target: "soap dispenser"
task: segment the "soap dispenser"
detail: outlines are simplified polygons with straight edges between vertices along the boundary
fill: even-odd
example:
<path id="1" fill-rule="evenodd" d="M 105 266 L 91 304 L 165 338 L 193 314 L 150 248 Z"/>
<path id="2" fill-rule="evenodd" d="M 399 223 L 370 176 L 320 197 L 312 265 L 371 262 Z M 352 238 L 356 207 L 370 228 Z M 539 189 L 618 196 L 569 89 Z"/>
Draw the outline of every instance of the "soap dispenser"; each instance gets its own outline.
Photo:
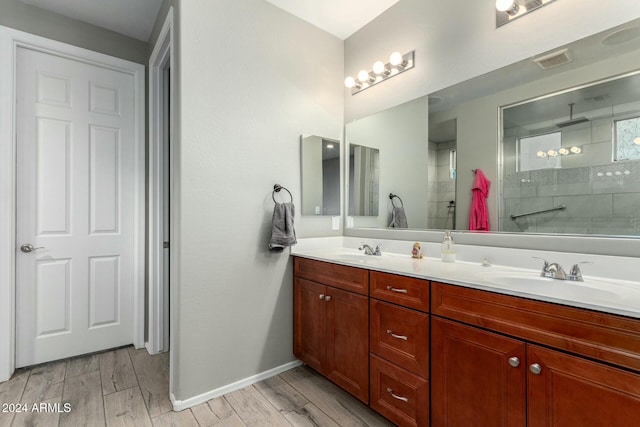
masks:
<path id="1" fill-rule="evenodd" d="M 442 262 L 453 263 L 456 261 L 456 251 L 455 244 L 453 240 L 451 234 L 450 230 L 445 231 L 444 239 L 441 246 L 441 258 Z"/>

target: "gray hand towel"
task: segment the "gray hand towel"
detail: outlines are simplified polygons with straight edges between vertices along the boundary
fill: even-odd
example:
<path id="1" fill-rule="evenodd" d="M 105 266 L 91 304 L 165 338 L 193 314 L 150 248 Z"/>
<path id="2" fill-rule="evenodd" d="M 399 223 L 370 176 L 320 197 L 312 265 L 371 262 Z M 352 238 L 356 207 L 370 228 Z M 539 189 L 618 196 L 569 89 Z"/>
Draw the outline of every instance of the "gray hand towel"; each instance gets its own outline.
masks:
<path id="1" fill-rule="evenodd" d="M 392 207 L 392 219 L 389 225 L 390 228 L 408 228 L 408 224 L 405 212 L 403 207 Z"/>
<path id="2" fill-rule="evenodd" d="M 272 231 L 271 240 L 269 244 L 269 249 L 283 249 L 284 247 L 293 245 L 297 243 L 294 225 L 295 208 L 293 203 L 276 203 L 274 209 L 272 221 Z"/>

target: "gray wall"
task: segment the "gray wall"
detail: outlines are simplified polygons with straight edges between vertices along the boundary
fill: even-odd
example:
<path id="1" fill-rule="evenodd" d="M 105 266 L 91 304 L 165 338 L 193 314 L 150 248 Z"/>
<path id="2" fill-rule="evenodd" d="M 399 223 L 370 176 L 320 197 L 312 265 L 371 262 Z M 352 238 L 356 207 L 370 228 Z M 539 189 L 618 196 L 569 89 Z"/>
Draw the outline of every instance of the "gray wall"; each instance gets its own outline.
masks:
<path id="1" fill-rule="evenodd" d="M 58 41 L 139 63 L 146 64 L 148 52 L 148 43 L 96 26 L 89 24 L 22 3 L 18 0 L 1 0 L 0 5 L 0 25 L 12 28 Z"/>
<path id="2" fill-rule="evenodd" d="M 296 204 L 300 204 L 300 134 L 311 134 L 341 140 L 343 93 L 343 42 L 262 0 L 227 1 L 189 0 L 180 4 L 181 92 L 180 172 L 179 223 L 181 234 L 176 251 L 180 259 L 177 301 L 178 313 L 171 312 L 175 322 L 175 397 L 183 400 L 292 361 L 292 271 L 288 251 L 273 254 L 267 250 L 273 206 L 271 195 L 273 184 L 282 184 L 292 192 Z M 321 217 L 322 224 L 304 216 L 296 219 L 298 238 L 318 233 L 329 234 L 330 219 Z"/>

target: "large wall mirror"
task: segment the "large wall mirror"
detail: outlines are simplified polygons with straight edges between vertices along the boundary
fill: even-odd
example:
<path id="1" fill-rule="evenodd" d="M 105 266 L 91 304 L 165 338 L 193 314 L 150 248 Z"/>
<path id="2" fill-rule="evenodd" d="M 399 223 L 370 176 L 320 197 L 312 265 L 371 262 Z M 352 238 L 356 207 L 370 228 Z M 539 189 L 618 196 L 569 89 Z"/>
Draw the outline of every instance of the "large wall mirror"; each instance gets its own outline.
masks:
<path id="1" fill-rule="evenodd" d="M 302 216 L 333 216 L 340 215 L 340 145 L 339 141 L 315 135 L 303 136 L 301 138 L 301 165 L 302 187 Z"/>
<path id="2" fill-rule="evenodd" d="M 491 182 L 488 204 L 490 232 L 546 233 L 638 236 L 639 209 L 637 160 L 615 158 L 614 150 L 636 150 L 636 142 L 621 142 L 621 133 L 636 125 L 640 84 L 628 80 L 625 87 L 610 87 L 617 78 L 640 70 L 640 19 L 628 23 L 481 76 L 373 115 L 346 124 L 345 142 L 380 148 L 380 212 L 378 217 L 353 217 L 353 228 L 387 228 L 392 207 L 387 197 L 390 192 L 403 197 L 409 229 L 446 229 L 467 230 L 475 171 L 480 169 Z M 604 209 L 599 199 L 607 190 L 610 216 L 595 216 L 586 221 L 576 219 L 586 210 Z M 559 206 L 567 208 L 512 219 L 510 217 Z M 536 157 L 539 151 L 558 151 L 555 159 Z M 625 98 L 617 101 L 613 92 L 625 92 Z M 553 223 L 543 219 L 564 217 L 564 221 Z M 574 121 L 574 125 L 564 127 L 553 124 Z M 605 82 L 609 86 L 594 86 L 593 82 Z M 588 121 L 576 123 L 580 117 L 586 117 Z"/>

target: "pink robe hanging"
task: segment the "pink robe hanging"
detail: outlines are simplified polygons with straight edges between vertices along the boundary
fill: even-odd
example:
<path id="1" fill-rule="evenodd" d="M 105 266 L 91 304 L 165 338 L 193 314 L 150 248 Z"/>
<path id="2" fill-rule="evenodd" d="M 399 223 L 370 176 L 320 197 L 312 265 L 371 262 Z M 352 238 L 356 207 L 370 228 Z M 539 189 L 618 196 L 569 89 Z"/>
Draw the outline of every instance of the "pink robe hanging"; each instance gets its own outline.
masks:
<path id="1" fill-rule="evenodd" d="M 476 169 L 475 179 L 472 188 L 472 198 L 469 216 L 469 230 L 482 231 L 489 231 L 489 226 L 487 206 L 486 200 L 489 194 L 490 182 L 480 169 Z"/>

